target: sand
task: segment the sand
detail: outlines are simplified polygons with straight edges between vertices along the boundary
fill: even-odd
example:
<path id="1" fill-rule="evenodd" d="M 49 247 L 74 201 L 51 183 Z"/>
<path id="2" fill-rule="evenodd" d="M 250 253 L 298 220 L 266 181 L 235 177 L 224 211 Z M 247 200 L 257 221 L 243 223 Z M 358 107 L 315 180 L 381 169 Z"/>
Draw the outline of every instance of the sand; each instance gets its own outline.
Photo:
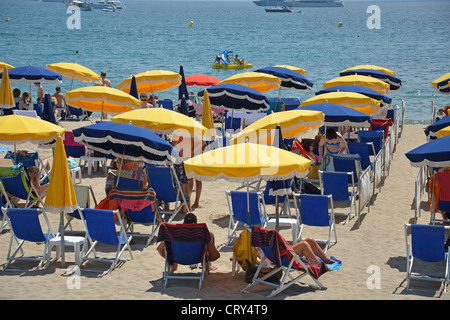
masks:
<path id="1" fill-rule="evenodd" d="M 424 125 L 405 125 L 394 154 L 389 173 L 370 207 L 363 210 L 360 223 L 353 217 L 347 225 L 337 224 L 338 242 L 328 250 L 328 254 L 339 258 L 343 263 L 340 271 L 326 273 L 319 279 L 328 289 L 320 291 L 301 285 L 295 285 L 276 296 L 273 300 L 296 300 L 300 299 L 319 300 L 368 300 L 449 299 L 449 294 L 443 294 L 439 283 L 413 281 L 414 291 L 406 291 L 405 269 L 406 265 L 406 252 L 404 224 L 414 222 L 428 224 L 430 215 L 425 194 L 422 198 L 422 215 L 415 220 L 414 197 L 414 181 L 418 169 L 411 166 L 404 154 L 425 142 Z M 121 264 L 108 275 L 101 277 L 82 268 L 78 279 L 65 274 L 67 266 L 74 264 L 74 255 L 69 247 L 66 256 L 66 267 L 62 269 L 60 261 L 52 261 L 49 267 L 37 271 L 25 272 L 7 272 L 0 270 L 1 291 L 0 299 L 138 299 L 161 300 L 195 299 L 206 300 L 265 300 L 272 288 L 264 285 L 257 286 L 248 293 L 239 293 L 246 285 L 242 269 L 232 277 L 231 249 L 225 248 L 229 214 L 225 191 L 235 188 L 238 184 L 219 180 L 211 182 L 204 182 L 200 205 L 194 212 L 200 222 L 207 222 L 210 231 L 214 233 L 221 256 L 214 264 L 218 269 L 209 273 L 200 291 L 196 282 L 189 280 L 171 280 L 165 290 L 162 278 L 164 260 L 156 251 L 156 243 L 144 248 L 145 240 L 136 238 L 132 246 L 134 259 Z M 100 171 L 88 176 L 85 169 L 82 184 L 93 186 L 98 201 L 104 198 L 105 175 Z M 4 266 L 11 233 L 7 227 L 0 235 L 0 263 Z M 68 130 L 89 124 L 89 121 L 79 122 L 66 121 L 61 124 Z M 323 237 L 323 230 L 304 231 L 304 236 Z M 59 215 L 49 214 L 52 225 L 57 230 Z M 42 158 L 52 157 L 48 150 L 39 150 Z M 43 245 L 29 247 L 32 252 L 40 251 Z M 290 230 L 282 230 L 282 234 L 290 241 Z M 148 227 L 138 226 L 137 231 L 148 232 Z M 274 214 L 274 206 L 268 206 L 268 214 Z M 180 266 L 180 272 L 190 270 Z M 23 262 L 16 262 L 15 267 Z"/>

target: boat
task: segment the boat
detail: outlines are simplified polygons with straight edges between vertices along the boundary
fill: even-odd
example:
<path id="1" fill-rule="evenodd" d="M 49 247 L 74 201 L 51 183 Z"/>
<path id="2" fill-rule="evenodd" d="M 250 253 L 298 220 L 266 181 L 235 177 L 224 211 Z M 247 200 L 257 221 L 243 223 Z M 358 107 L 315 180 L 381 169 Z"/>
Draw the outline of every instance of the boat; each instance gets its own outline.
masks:
<path id="1" fill-rule="evenodd" d="M 86 1 L 82 2 L 83 1 L 74 0 L 70 2 L 63 1 L 64 4 L 68 6 L 75 6 L 79 7 L 81 11 L 92 11 L 93 9 L 92 5 Z"/>
<path id="2" fill-rule="evenodd" d="M 216 62 L 212 64 L 212 68 L 215 69 L 237 69 L 252 68 L 254 64 L 250 64 L 247 62 L 236 62 L 234 61 L 230 62 L 228 56 L 228 54 L 232 53 L 234 51 L 230 51 L 226 50 L 221 53 L 220 54 L 220 59 L 218 56 L 215 61 L 219 60 L 219 62 Z"/>
<path id="3" fill-rule="evenodd" d="M 114 7 L 108 7 L 101 9 L 105 12 L 115 12 L 116 10 L 116 8 Z"/>
<path id="4" fill-rule="evenodd" d="M 99 0 L 101 1 L 92 3 L 93 8 L 96 9 L 107 9 L 112 7 L 116 9 L 126 9 L 126 5 L 121 2 L 122 1 L 116 0 Z"/>
<path id="5" fill-rule="evenodd" d="M 276 6 L 297 7 L 343 7 L 344 5 L 343 0 L 257 0 L 253 1 L 256 5 L 261 6 L 272 7 Z"/>
<path id="6" fill-rule="evenodd" d="M 282 7 L 277 7 L 265 8 L 265 11 L 268 12 L 293 12 L 293 8 L 292 7 L 288 7 L 284 6 Z"/>

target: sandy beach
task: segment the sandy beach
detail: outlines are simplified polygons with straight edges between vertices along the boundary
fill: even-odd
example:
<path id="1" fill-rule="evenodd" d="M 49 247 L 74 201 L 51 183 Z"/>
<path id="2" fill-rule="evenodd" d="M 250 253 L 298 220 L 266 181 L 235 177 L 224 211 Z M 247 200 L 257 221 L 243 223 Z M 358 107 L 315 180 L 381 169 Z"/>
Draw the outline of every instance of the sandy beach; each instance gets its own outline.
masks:
<path id="1" fill-rule="evenodd" d="M 418 169 L 411 166 L 404 154 L 425 142 L 424 125 L 404 125 L 388 174 L 380 190 L 375 196 L 373 205 L 363 210 L 360 223 L 353 217 L 347 225 L 337 224 L 337 243 L 326 252 L 343 261 L 340 272 L 327 272 L 319 279 L 328 289 L 319 292 L 306 286 L 294 285 L 276 296 L 274 300 L 374 300 L 449 299 L 450 295 L 443 293 L 441 283 L 413 281 L 414 290 L 406 292 L 406 253 L 404 224 L 413 222 L 428 224 L 430 215 L 426 195 L 422 195 L 422 215 L 415 221 L 414 196 L 414 181 Z M 52 261 L 49 267 L 33 272 L 6 272 L 0 268 L 0 279 L 2 287 L 0 299 L 127 299 L 172 300 L 185 299 L 216 300 L 264 300 L 272 288 L 263 285 L 257 286 L 248 293 L 240 293 L 246 286 L 242 269 L 233 277 L 230 259 L 232 251 L 226 247 L 229 212 L 224 190 L 230 190 L 240 185 L 222 180 L 203 182 L 200 207 L 194 210 L 199 222 L 205 222 L 214 234 L 221 257 L 213 264 L 218 269 L 209 273 L 200 291 L 196 281 L 171 280 L 165 290 L 162 278 L 164 259 L 157 254 L 156 243 L 144 248 L 145 239 L 135 238 L 132 245 L 134 259 L 121 264 L 107 276 L 100 277 L 96 274 L 81 269 L 81 277 L 75 286 L 72 277 L 65 275 L 66 269 L 61 267 L 60 261 Z M 102 171 L 94 172 L 90 177 L 84 170 L 81 184 L 93 186 L 98 202 L 105 197 L 105 176 Z M 8 226 L 0 235 L 0 267 L 5 264 L 11 231 Z M 89 121 L 80 122 L 66 121 L 61 124 L 67 130 L 90 124 Z M 66 255 L 66 267 L 74 263 L 72 249 L 68 247 Z M 48 214 L 55 231 L 59 222 L 59 215 Z M 38 149 L 42 158 L 51 158 L 51 150 Z M 321 237 L 323 230 L 314 230 L 306 236 Z M 282 234 L 290 241 L 290 230 L 282 230 Z M 137 226 L 136 231 L 147 232 L 148 227 Z M 274 206 L 267 205 L 268 213 L 275 214 Z M 2 165 L 10 165 L 9 160 L 2 159 Z M 190 270 L 185 267 L 180 267 L 180 272 Z M 35 245 L 28 248 L 37 253 Z"/>

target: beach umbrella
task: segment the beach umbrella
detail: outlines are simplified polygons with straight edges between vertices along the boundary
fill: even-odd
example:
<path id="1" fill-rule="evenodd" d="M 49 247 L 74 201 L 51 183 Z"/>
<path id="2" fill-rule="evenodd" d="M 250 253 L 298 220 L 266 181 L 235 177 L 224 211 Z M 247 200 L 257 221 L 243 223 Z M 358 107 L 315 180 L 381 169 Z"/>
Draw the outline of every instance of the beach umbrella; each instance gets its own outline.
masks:
<path id="1" fill-rule="evenodd" d="M 181 76 L 181 82 L 178 88 L 178 99 L 180 103 L 183 96 L 185 98 L 185 100 L 189 100 L 189 94 L 188 92 L 184 74 L 184 69 L 182 65 L 180 65 L 180 69 L 179 73 Z"/>
<path id="2" fill-rule="evenodd" d="M 130 91 L 129 94 L 135 98 L 139 100 L 140 98 L 137 88 L 136 81 L 135 77 L 133 75 L 130 87 Z"/>
<path id="3" fill-rule="evenodd" d="M 448 166 L 450 166 L 450 136 L 444 136 L 444 137 L 437 139 L 432 140 L 412 150 L 404 155 L 410 160 L 410 164 L 415 167 L 420 167 L 427 166 L 437 168 Z"/>
<path id="4" fill-rule="evenodd" d="M 340 86 L 335 86 L 323 89 L 314 94 L 318 95 L 331 92 L 353 92 L 362 94 L 376 100 L 379 100 L 383 106 L 389 107 L 392 103 L 392 99 L 385 95 L 375 91 L 369 88 L 359 85 L 338 85 Z"/>
<path id="5" fill-rule="evenodd" d="M 179 111 L 179 112 L 186 116 L 190 116 L 188 114 L 188 106 L 186 100 L 186 99 L 183 95 L 180 102 Z"/>
<path id="6" fill-rule="evenodd" d="M 117 89 L 104 86 L 91 86 L 87 87 L 84 87 L 72 90 L 66 93 L 66 101 L 70 106 L 83 109 L 85 111 L 98 112 L 102 112 L 102 118 L 104 113 L 109 114 L 117 114 L 132 110 L 136 108 L 141 108 L 141 101 L 126 93 Z"/>
<path id="7" fill-rule="evenodd" d="M 303 75 L 305 75 L 306 72 L 307 71 L 301 68 L 289 65 L 276 65 L 273 67 L 277 67 L 286 68 L 292 70 Z"/>
<path id="8" fill-rule="evenodd" d="M 450 116 L 446 116 L 441 119 L 430 125 L 424 130 L 424 132 L 427 138 L 427 140 L 429 140 L 434 137 L 436 137 L 438 131 L 447 127 L 450 126 Z"/>
<path id="9" fill-rule="evenodd" d="M 44 99 L 44 106 L 43 113 L 41 117 L 42 120 L 45 120 L 51 123 L 56 124 L 56 119 L 55 117 L 53 105 L 51 101 L 51 97 L 49 94 L 45 94 Z"/>
<path id="10" fill-rule="evenodd" d="M 372 119 L 371 116 L 354 109 L 341 105 L 324 102 L 323 103 L 313 104 L 299 107 L 300 110 L 308 110 L 319 111 L 324 114 L 324 125 L 329 126 L 343 126 L 366 127 L 370 127 Z"/>
<path id="11" fill-rule="evenodd" d="M 65 129 L 47 121 L 40 119 L 31 117 L 12 114 L 10 115 L 0 117 L 0 143 L 9 145 L 14 144 L 14 145 L 28 142 L 46 144 L 54 142 L 58 135 L 64 135 Z"/>
<path id="12" fill-rule="evenodd" d="M 279 78 L 272 75 L 258 72 L 245 72 L 243 73 L 239 73 L 221 81 L 219 84 L 238 84 L 250 87 L 262 93 L 278 89 L 280 87 L 281 81 Z"/>
<path id="13" fill-rule="evenodd" d="M 208 91 L 205 91 L 204 93 L 202 111 L 202 125 L 208 130 L 207 134 L 212 136 L 213 138 L 215 135 L 215 127 L 213 119 L 210 101 L 208 94 Z"/>
<path id="14" fill-rule="evenodd" d="M 294 110 L 284 111 L 270 114 L 261 119 L 254 122 L 241 131 L 232 138 L 231 142 L 240 143 L 245 141 L 263 143 L 272 144 L 274 140 L 273 134 L 278 124 L 281 128 L 282 134 L 283 137 L 288 139 L 297 137 L 313 129 L 317 129 L 324 125 L 324 114 L 319 111 L 302 110 L 298 109 Z"/>
<path id="15" fill-rule="evenodd" d="M 84 82 L 93 82 L 101 80 L 101 77 L 96 73 L 90 69 L 84 66 L 77 63 L 63 62 L 58 62 L 60 63 L 49 64 L 45 67 L 49 70 L 58 73 L 67 78 L 72 79 L 70 90 L 72 90 L 73 80 L 75 79 Z"/>
<path id="16" fill-rule="evenodd" d="M 256 90 L 246 86 L 237 84 L 219 84 L 201 91 L 197 94 L 202 97 L 207 89 L 210 102 L 212 107 L 220 109 L 224 109 L 230 111 L 237 110 L 235 111 L 258 112 L 262 112 L 266 111 L 270 108 L 270 104 L 266 96 Z"/>
<path id="17" fill-rule="evenodd" d="M 3 109 L 10 109 L 15 107 L 15 102 L 14 97 L 9 79 L 7 66 L 6 68 L 6 65 L 3 70 L 4 77 L 2 77 L 0 88 L 0 108 L 2 108 L 2 112 L 3 114 Z"/>
<path id="18" fill-rule="evenodd" d="M 63 77 L 59 74 L 43 68 L 32 66 L 22 66 L 24 67 L 19 67 L 9 70 L 8 74 L 11 81 L 32 83 L 36 82 L 55 83 L 61 83 Z M 2 78 L 3 73 L 0 76 Z"/>
<path id="19" fill-rule="evenodd" d="M 352 108 L 369 115 L 373 115 L 379 112 L 380 106 L 380 101 L 371 98 L 365 95 L 359 93 L 351 92 L 331 92 L 328 93 L 317 95 L 306 100 L 302 102 L 301 107 L 308 105 L 320 103 L 327 102 L 335 104 L 339 104 L 347 107 Z"/>
<path id="20" fill-rule="evenodd" d="M 448 126 L 444 128 L 439 130 L 436 134 L 436 137 L 439 138 L 445 137 L 450 135 L 450 126 Z"/>
<path id="21" fill-rule="evenodd" d="M 128 123 L 98 122 L 98 123 L 78 128 L 73 130 L 74 138 L 76 142 L 83 144 L 88 148 L 114 157 L 126 159 L 134 161 L 143 161 L 156 164 L 170 164 L 175 162 L 178 157 L 178 151 L 171 144 L 148 129 L 139 127 Z"/>
<path id="22" fill-rule="evenodd" d="M 335 78 L 325 82 L 323 85 L 324 89 L 335 86 L 340 85 L 360 85 L 366 87 L 383 94 L 388 94 L 390 86 L 385 82 L 381 80 L 372 77 L 360 75 L 349 75 Z"/>
<path id="23" fill-rule="evenodd" d="M 15 67 L 11 65 L 0 61 L 0 70 L 3 70 L 6 66 L 7 70 L 13 69 Z"/>
<path id="24" fill-rule="evenodd" d="M 205 135 L 207 129 L 199 122 L 181 113 L 163 108 L 145 108 L 141 109 L 125 112 L 111 118 L 111 122 L 131 123 L 137 126 L 146 128 L 157 134 L 173 134 L 175 130 L 178 136 L 194 137 L 195 136 L 200 139 Z"/>
<path id="25" fill-rule="evenodd" d="M 264 73 L 272 75 L 278 77 L 281 81 L 280 88 L 286 88 L 293 89 L 301 91 L 312 90 L 313 83 L 307 79 L 301 74 L 287 68 L 277 67 L 267 67 L 265 68 L 258 69 L 254 72 Z"/>
<path id="26" fill-rule="evenodd" d="M 366 69 L 380 71 L 396 77 L 396 73 L 393 71 L 389 69 L 380 66 L 367 64 L 365 65 L 359 65 L 346 69 L 340 72 L 361 69 Z"/>
<path id="27" fill-rule="evenodd" d="M 59 229 L 61 237 L 61 257 L 62 265 L 64 268 L 65 260 L 64 231 L 64 218 L 65 214 L 70 213 L 78 209 L 77 200 L 69 167 L 68 164 L 67 157 L 61 135 L 58 135 L 56 141 L 55 149 L 53 157 L 52 168 L 50 175 L 50 179 L 44 204 L 44 210 L 47 212 L 60 214 L 60 225 Z"/>
<path id="28" fill-rule="evenodd" d="M 433 81 L 432 82 L 433 87 L 437 89 L 440 93 L 446 94 L 450 94 L 450 73 L 447 73 Z"/>
<path id="29" fill-rule="evenodd" d="M 147 71 L 135 74 L 135 77 L 138 91 L 147 93 L 154 94 L 154 92 L 161 92 L 177 87 L 181 84 L 181 75 L 175 72 L 164 70 L 154 70 L 150 71 Z M 132 75 L 118 84 L 118 89 L 129 93 L 132 77 Z"/>
<path id="30" fill-rule="evenodd" d="M 186 75 L 185 80 L 187 86 L 194 86 L 194 85 L 206 87 L 213 86 L 217 85 L 221 80 L 215 77 L 203 74 L 196 74 L 194 75 L 187 76 Z"/>
<path id="31" fill-rule="evenodd" d="M 339 74 L 340 76 L 359 75 L 374 77 L 375 78 L 385 82 L 389 84 L 390 86 L 390 91 L 397 91 L 401 88 L 402 84 L 400 79 L 384 72 L 376 70 L 366 69 L 352 69 L 354 70 L 349 70 L 340 72 Z"/>

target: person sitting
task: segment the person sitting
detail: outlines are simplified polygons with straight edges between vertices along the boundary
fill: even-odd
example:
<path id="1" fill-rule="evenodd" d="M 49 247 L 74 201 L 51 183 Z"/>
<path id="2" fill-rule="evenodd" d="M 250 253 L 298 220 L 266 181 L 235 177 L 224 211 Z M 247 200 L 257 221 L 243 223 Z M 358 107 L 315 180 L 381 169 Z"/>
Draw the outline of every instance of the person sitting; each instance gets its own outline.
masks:
<path id="1" fill-rule="evenodd" d="M 28 92 L 24 92 L 22 95 L 22 99 L 20 101 L 18 106 L 19 110 L 34 110 L 34 108 L 30 101 L 30 96 Z"/>
<path id="2" fill-rule="evenodd" d="M 215 261 L 220 258 L 220 253 L 217 249 L 215 245 L 215 241 L 214 234 L 210 231 L 211 239 L 208 245 L 206 255 L 207 253 L 207 259 L 206 257 L 207 263 L 209 263 Z M 185 215 L 184 219 L 183 224 L 196 224 L 197 222 L 197 217 L 193 213 L 189 213 Z M 164 258 L 165 256 L 165 246 L 164 241 L 161 241 L 157 248 L 158 253 Z M 178 267 L 176 263 L 171 266 L 172 270 L 172 271 L 176 271 Z M 212 267 L 214 266 L 209 265 L 209 270 L 213 270 L 211 271 L 217 270 L 217 267 Z"/>
<path id="3" fill-rule="evenodd" d="M 215 63 L 220 64 L 221 63 L 221 59 L 220 54 L 219 52 L 216 56 L 215 61 Z"/>
<path id="4" fill-rule="evenodd" d="M 323 163 L 324 157 L 328 154 L 346 154 L 348 149 L 347 144 L 342 135 L 333 128 L 327 128 L 325 135 L 320 139 L 319 144 L 319 161 Z"/>
<path id="5" fill-rule="evenodd" d="M 140 94 L 140 98 L 142 105 L 141 103 L 141 108 L 153 108 L 153 105 L 148 102 L 147 100 L 148 98 L 146 93 L 142 93 Z"/>
<path id="6" fill-rule="evenodd" d="M 244 63 L 244 60 L 243 59 L 239 59 L 238 56 L 238 54 L 236 54 L 234 60 L 235 63 L 242 64 Z"/>

